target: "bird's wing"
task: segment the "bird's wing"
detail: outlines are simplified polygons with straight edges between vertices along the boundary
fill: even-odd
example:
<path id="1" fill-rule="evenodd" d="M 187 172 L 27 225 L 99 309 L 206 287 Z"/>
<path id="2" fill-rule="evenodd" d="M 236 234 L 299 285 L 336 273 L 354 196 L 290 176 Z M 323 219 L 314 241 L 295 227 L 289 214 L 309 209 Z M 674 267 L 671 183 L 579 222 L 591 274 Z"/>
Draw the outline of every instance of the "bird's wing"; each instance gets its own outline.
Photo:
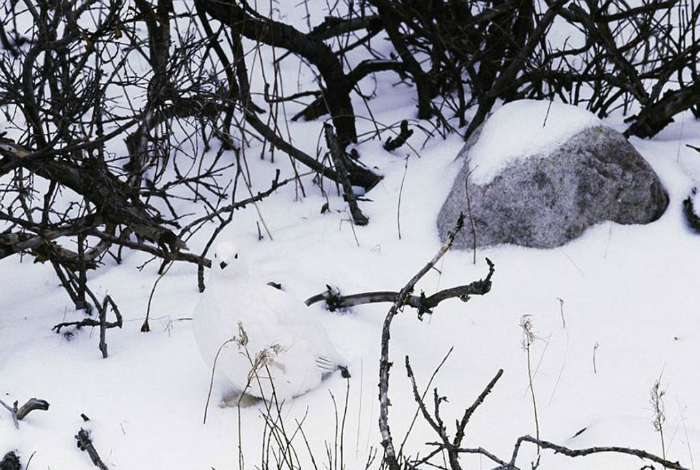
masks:
<path id="1" fill-rule="evenodd" d="M 277 291 L 274 295 L 274 303 L 280 323 L 291 329 L 299 328 L 301 332 L 304 336 L 313 338 L 314 336 L 328 339 L 328 334 L 323 326 L 324 314 L 328 314 L 316 306 L 310 307 L 295 297 L 287 293 Z"/>

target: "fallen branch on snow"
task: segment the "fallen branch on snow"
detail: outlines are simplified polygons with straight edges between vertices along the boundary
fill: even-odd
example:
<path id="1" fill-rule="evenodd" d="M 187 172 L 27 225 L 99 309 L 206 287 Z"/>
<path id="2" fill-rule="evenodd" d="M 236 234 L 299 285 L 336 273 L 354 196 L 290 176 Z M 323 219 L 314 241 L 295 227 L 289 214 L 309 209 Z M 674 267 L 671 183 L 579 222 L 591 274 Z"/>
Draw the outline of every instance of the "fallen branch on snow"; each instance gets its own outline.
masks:
<path id="1" fill-rule="evenodd" d="M 527 435 L 519 437 L 514 447 L 513 455 L 510 462 L 493 470 L 502 469 L 502 470 L 513 469 L 517 469 L 515 462 L 520 446 L 522 442 L 527 442 L 535 444 L 541 448 L 552 450 L 556 453 L 571 457 L 578 457 L 601 453 L 614 453 L 634 456 L 639 458 L 657 463 L 667 469 L 680 470 L 690 470 L 677 462 L 673 462 L 654 455 L 643 450 L 616 446 L 604 446 L 579 449 L 572 449 Z M 464 453 L 469 452 L 468 448 L 457 450 Z M 642 468 L 654 468 L 650 466 Z"/>
<path id="2" fill-rule="evenodd" d="M 47 401 L 35 398 L 30 398 L 25 404 L 18 408 L 18 401 L 14 402 L 12 408 L 1 400 L 0 399 L 0 404 L 11 413 L 14 424 L 16 429 L 19 429 L 19 422 L 31 412 L 35 410 L 41 410 L 45 411 L 49 409 L 49 404 Z M 0 470 L 5 467 L 0 466 Z M 4 463 L 5 458 L 3 458 Z"/>
<path id="3" fill-rule="evenodd" d="M 123 324 L 123 318 L 119 310 L 117 305 L 113 300 L 110 295 L 106 295 L 101 304 L 90 290 L 86 289 L 98 311 L 98 320 L 91 318 L 86 318 L 80 321 L 68 322 L 63 322 L 56 325 L 52 328 L 56 333 L 60 333 L 61 329 L 65 327 L 74 327 L 78 329 L 87 326 L 100 327 L 100 337 L 99 348 L 104 359 L 108 357 L 106 338 L 106 330 L 114 327 L 122 328 Z M 108 308 L 110 306 L 117 320 L 111 323 L 106 320 Z"/>
<path id="4" fill-rule="evenodd" d="M 683 212 L 686 218 L 687 222 L 691 229 L 696 232 L 700 232 L 700 217 L 697 216 L 693 201 L 694 198 L 697 192 L 697 188 L 693 188 L 690 195 L 683 201 Z"/>
<path id="5" fill-rule="evenodd" d="M 21 466 L 20 459 L 14 451 L 6 453 L 0 462 L 0 470 L 21 470 Z"/>
<path id="6" fill-rule="evenodd" d="M 343 147 L 339 142 L 330 124 L 324 124 L 324 134 L 331 158 L 334 163 L 335 167 L 344 191 L 344 200 L 348 203 L 354 224 L 360 226 L 368 225 L 369 220 L 361 211 L 357 202 L 358 198 L 352 187 L 347 166 L 347 158 Z"/>
<path id="7" fill-rule="evenodd" d="M 77 441 L 77 445 L 80 450 L 87 452 L 93 464 L 101 470 L 108 470 L 108 468 L 104 462 L 101 459 L 94 446 L 90 437 L 90 433 L 86 430 L 81 428 L 77 435 L 74 437 Z"/>
<path id="8" fill-rule="evenodd" d="M 412 307 L 418 310 L 419 319 L 424 313 L 432 313 L 432 309 L 436 307 L 440 302 L 452 298 L 457 298 L 465 302 L 469 300 L 471 295 L 484 295 L 490 291 L 492 283 L 491 279 L 496 267 L 490 259 L 485 258 L 489 268 L 489 272 L 485 279 L 478 280 L 466 285 L 445 289 L 426 297 L 424 293 L 417 295 L 408 295 L 404 297 L 403 305 Z M 327 286 L 327 291 L 308 298 L 305 302 L 308 306 L 321 301 L 326 302 L 326 307 L 331 311 L 341 308 L 347 308 L 365 304 L 385 302 L 396 302 L 402 297 L 400 292 L 385 291 L 369 292 L 343 296 L 337 288 Z"/>

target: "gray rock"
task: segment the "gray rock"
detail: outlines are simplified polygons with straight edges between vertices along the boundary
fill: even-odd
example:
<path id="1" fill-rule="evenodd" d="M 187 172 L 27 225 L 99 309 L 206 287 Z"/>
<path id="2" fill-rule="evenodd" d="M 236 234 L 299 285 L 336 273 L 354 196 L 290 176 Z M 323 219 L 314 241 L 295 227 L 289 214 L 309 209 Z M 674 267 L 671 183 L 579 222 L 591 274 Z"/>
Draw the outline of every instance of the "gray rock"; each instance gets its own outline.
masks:
<path id="1" fill-rule="evenodd" d="M 465 226 L 456 238 L 454 247 L 468 249 L 473 248 L 473 238 L 469 214 L 466 187 L 469 192 L 469 201 L 476 234 L 476 247 L 483 247 L 506 243 L 530 247 L 549 248 L 560 246 L 580 236 L 588 227 L 607 220 L 623 224 L 645 224 L 660 218 L 668 204 L 668 197 L 657 176 L 645 160 L 623 136 L 610 128 L 600 126 L 586 129 L 575 135 L 548 156 L 533 156 L 508 165 L 491 183 L 481 186 L 467 182 L 469 171 L 469 151 L 477 139 L 470 139 L 459 155 L 465 157 L 465 162 L 438 217 L 438 227 L 441 240 L 445 241 L 461 212 L 465 213 Z"/>

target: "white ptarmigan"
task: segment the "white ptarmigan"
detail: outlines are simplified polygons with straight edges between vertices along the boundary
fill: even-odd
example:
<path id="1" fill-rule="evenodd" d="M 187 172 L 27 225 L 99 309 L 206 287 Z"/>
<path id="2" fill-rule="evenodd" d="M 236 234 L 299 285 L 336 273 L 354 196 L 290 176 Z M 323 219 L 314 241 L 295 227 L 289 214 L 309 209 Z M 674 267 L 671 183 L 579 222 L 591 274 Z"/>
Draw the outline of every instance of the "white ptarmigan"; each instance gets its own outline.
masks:
<path id="1" fill-rule="evenodd" d="M 301 395 L 319 386 L 322 380 L 338 369 L 347 377 L 347 369 L 321 324 L 318 312 L 284 291 L 254 280 L 250 275 L 245 262 L 231 242 L 223 242 L 218 246 L 206 289 L 196 306 L 193 324 L 194 335 L 202 356 L 210 367 L 215 366 L 215 377 L 222 381 L 229 396 L 227 401 L 239 395 L 280 401 Z"/>

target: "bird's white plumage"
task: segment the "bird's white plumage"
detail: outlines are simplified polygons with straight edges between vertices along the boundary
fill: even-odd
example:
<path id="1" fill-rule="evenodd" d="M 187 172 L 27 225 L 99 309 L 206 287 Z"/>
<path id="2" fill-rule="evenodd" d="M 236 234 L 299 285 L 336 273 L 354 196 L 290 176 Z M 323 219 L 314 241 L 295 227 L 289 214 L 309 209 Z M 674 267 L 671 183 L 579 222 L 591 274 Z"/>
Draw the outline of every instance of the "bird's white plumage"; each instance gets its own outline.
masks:
<path id="1" fill-rule="evenodd" d="M 279 400 L 300 395 L 318 386 L 326 375 L 338 369 L 342 362 L 320 321 L 319 313 L 291 295 L 252 278 L 242 257 L 231 243 L 223 243 L 218 246 L 207 287 L 196 307 L 193 326 L 196 342 L 205 360 L 211 368 L 216 360 L 215 376 L 223 381 L 228 393 L 241 393 L 271 401 L 273 390 Z"/>

